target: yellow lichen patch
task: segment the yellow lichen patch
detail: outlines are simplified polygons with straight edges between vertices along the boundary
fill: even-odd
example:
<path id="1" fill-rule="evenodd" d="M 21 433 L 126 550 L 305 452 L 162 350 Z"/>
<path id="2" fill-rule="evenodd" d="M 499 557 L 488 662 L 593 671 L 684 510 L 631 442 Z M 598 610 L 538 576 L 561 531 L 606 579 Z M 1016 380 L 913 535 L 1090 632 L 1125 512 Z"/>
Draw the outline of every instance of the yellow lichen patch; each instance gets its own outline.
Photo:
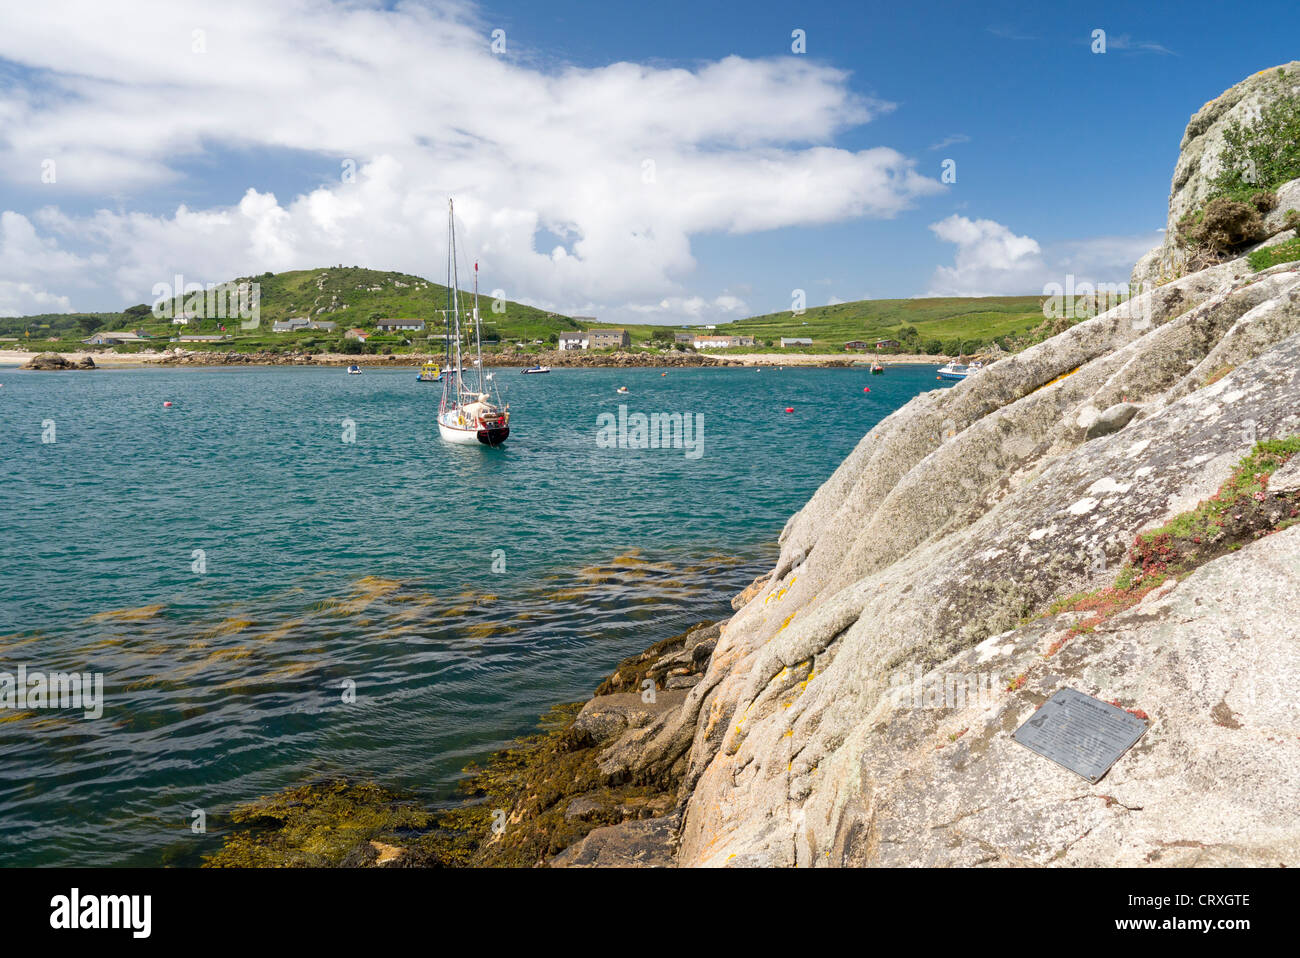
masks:
<path id="1" fill-rule="evenodd" d="M 1078 366 L 1056 377 L 1043 385 L 1039 389 L 1046 389 L 1062 381 L 1077 372 L 1083 366 Z"/>
<path id="2" fill-rule="evenodd" d="M 779 632 L 784 630 L 790 623 L 795 616 L 795 614 L 793 613 L 785 619 L 782 624 L 777 631 Z"/>
<path id="3" fill-rule="evenodd" d="M 118 621 L 125 622 L 144 621 L 155 617 L 163 607 L 162 603 L 152 605 L 129 609 L 110 610 L 93 615 L 86 621 L 91 622 Z"/>
<path id="4" fill-rule="evenodd" d="M 36 713 L 29 711 L 23 711 L 13 712 L 7 709 L 0 710 L 0 724 L 22 720 L 28 718 L 33 717 Z"/>

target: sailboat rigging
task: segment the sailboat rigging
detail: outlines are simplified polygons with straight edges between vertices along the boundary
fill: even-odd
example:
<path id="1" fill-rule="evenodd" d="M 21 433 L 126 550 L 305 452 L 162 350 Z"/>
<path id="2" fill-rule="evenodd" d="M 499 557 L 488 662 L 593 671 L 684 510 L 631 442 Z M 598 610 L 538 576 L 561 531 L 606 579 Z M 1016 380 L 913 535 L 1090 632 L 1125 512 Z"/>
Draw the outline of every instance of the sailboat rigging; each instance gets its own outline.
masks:
<path id="1" fill-rule="evenodd" d="M 478 262 L 474 264 L 474 303 L 472 312 L 475 358 L 473 364 L 477 369 L 477 390 L 471 389 L 464 376 L 461 346 L 462 339 L 460 293 L 458 283 L 453 202 L 449 199 L 448 242 L 448 285 L 450 304 L 446 319 L 448 368 L 443 373 L 443 389 L 438 416 L 439 433 L 444 441 L 461 444 L 501 445 L 509 436 L 509 406 L 502 406 L 491 374 L 485 375 L 482 359 L 480 322 L 478 304 Z M 455 357 L 451 357 L 451 342 L 455 342 Z"/>

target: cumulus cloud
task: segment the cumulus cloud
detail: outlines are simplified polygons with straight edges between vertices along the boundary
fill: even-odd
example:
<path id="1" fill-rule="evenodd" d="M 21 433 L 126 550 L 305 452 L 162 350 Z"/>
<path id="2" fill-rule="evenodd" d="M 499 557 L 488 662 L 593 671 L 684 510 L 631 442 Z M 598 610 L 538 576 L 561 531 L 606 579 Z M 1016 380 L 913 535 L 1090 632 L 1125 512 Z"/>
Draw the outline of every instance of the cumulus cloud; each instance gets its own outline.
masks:
<path id="1" fill-rule="evenodd" d="M 733 295 L 724 294 L 711 298 L 698 296 L 665 298 L 654 304 L 628 304 L 627 308 L 630 312 L 644 316 L 647 322 L 657 322 L 674 321 L 679 318 L 694 322 L 702 319 L 715 318 L 725 321 L 743 317 L 750 312 L 745 301 Z"/>
<path id="2" fill-rule="evenodd" d="M 1067 276 L 1073 276 L 1076 283 L 1127 283 L 1136 259 L 1161 242 L 1160 230 L 1131 236 L 1107 236 L 1058 243 L 1045 247 L 1028 235 L 1018 235 L 1005 225 L 990 219 L 974 220 L 955 214 L 929 226 L 936 236 L 957 246 L 953 265 L 936 267 L 926 296 L 1040 295 L 1048 282 L 1065 285 Z"/>
<path id="3" fill-rule="evenodd" d="M 382 6 L 315 0 L 101 4 L 95 0 L 55 0 L 7 9 L 0 56 L 27 69 L 0 91 L 0 176 L 35 185 L 45 160 L 55 161 L 57 184 L 37 187 L 42 197 L 113 194 L 114 208 L 76 217 L 53 207 L 34 217 L 48 257 L 78 257 L 87 286 L 137 302 L 176 272 L 206 283 L 260 271 L 313 267 L 340 261 L 439 276 L 447 195 L 455 194 L 462 245 L 481 261 L 485 279 L 514 298 L 565 311 L 690 300 L 691 237 L 704 232 L 744 233 L 896 214 L 942 186 L 917 172 L 911 159 L 886 146 L 850 151 L 834 146 L 837 135 L 891 109 L 893 105 L 853 92 L 846 73 L 803 56 L 751 60 L 733 56 L 687 68 L 620 62 L 601 67 L 541 67 L 512 51 L 495 55 L 478 7 L 450 0 Z M 306 151 L 357 174 L 279 196 L 245 183 L 216 206 L 152 212 L 148 194 L 159 184 L 186 185 L 188 169 L 216 157 L 256 157 L 260 152 Z M 539 248 L 542 233 L 567 240 Z"/>
<path id="4" fill-rule="evenodd" d="M 968 296 L 995 295 L 1008 290 L 1024 291 L 1044 270 L 1040 245 L 1032 237 L 1016 235 L 1004 225 L 989 219 L 972 220 L 963 216 L 953 215 L 929 226 L 936 236 L 957 246 L 954 266 L 936 267 L 928 295 L 941 296 Z"/>
<path id="5" fill-rule="evenodd" d="M 37 314 L 72 312 L 72 307 L 69 298 L 65 296 L 51 293 L 37 288 L 28 283 L 0 280 L 0 317 L 14 317 Z"/>

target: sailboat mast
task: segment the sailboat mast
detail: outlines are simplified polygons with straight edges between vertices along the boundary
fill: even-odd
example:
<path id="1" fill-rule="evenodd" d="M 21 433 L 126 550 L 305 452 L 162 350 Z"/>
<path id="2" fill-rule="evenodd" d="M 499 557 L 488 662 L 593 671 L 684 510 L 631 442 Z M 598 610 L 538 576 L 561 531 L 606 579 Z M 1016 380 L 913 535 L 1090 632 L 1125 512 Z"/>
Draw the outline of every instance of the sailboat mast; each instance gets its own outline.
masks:
<path id="1" fill-rule="evenodd" d="M 478 294 L 478 261 L 474 263 L 474 302 L 473 311 L 479 378 L 479 394 L 485 393 L 481 345 L 481 326 L 479 317 Z"/>
<path id="2" fill-rule="evenodd" d="M 460 372 L 462 367 L 459 299 L 454 226 L 454 210 L 453 201 L 449 198 L 449 249 L 450 263 L 449 268 L 451 283 L 456 342 L 454 377 L 456 385 L 457 404 L 461 404 L 461 382 Z"/>

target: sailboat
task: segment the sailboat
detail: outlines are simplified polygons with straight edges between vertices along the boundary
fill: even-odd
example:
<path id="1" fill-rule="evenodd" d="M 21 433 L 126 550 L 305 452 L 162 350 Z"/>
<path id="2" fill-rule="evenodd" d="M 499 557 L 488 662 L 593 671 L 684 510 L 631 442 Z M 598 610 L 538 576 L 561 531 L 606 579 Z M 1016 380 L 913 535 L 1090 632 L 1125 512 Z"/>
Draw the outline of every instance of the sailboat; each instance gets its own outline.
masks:
<path id="1" fill-rule="evenodd" d="M 478 305 L 478 264 L 475 262 L 474 303 L 472 314 L 475 354 L 473 364 L 477 371 L 477 389 L 472 388 L 464 373 L 461 346 L 461 312 L 456 255 L 453 201 L 449 200 L 448 271 L 449 310 L 446 314 L 447 343 L 455 342 L 455 357 L 443 374 L 443 390 L 438 413 L 439 432 L 444 441 L 459 444 L 482 444 L 497 447 L 509 437 L 509 407 L 501 404 L 489 373 L 485 378 L 481 347 L 481 330 Z M 468 378 L 475 376 L 472 369 Z"/>

